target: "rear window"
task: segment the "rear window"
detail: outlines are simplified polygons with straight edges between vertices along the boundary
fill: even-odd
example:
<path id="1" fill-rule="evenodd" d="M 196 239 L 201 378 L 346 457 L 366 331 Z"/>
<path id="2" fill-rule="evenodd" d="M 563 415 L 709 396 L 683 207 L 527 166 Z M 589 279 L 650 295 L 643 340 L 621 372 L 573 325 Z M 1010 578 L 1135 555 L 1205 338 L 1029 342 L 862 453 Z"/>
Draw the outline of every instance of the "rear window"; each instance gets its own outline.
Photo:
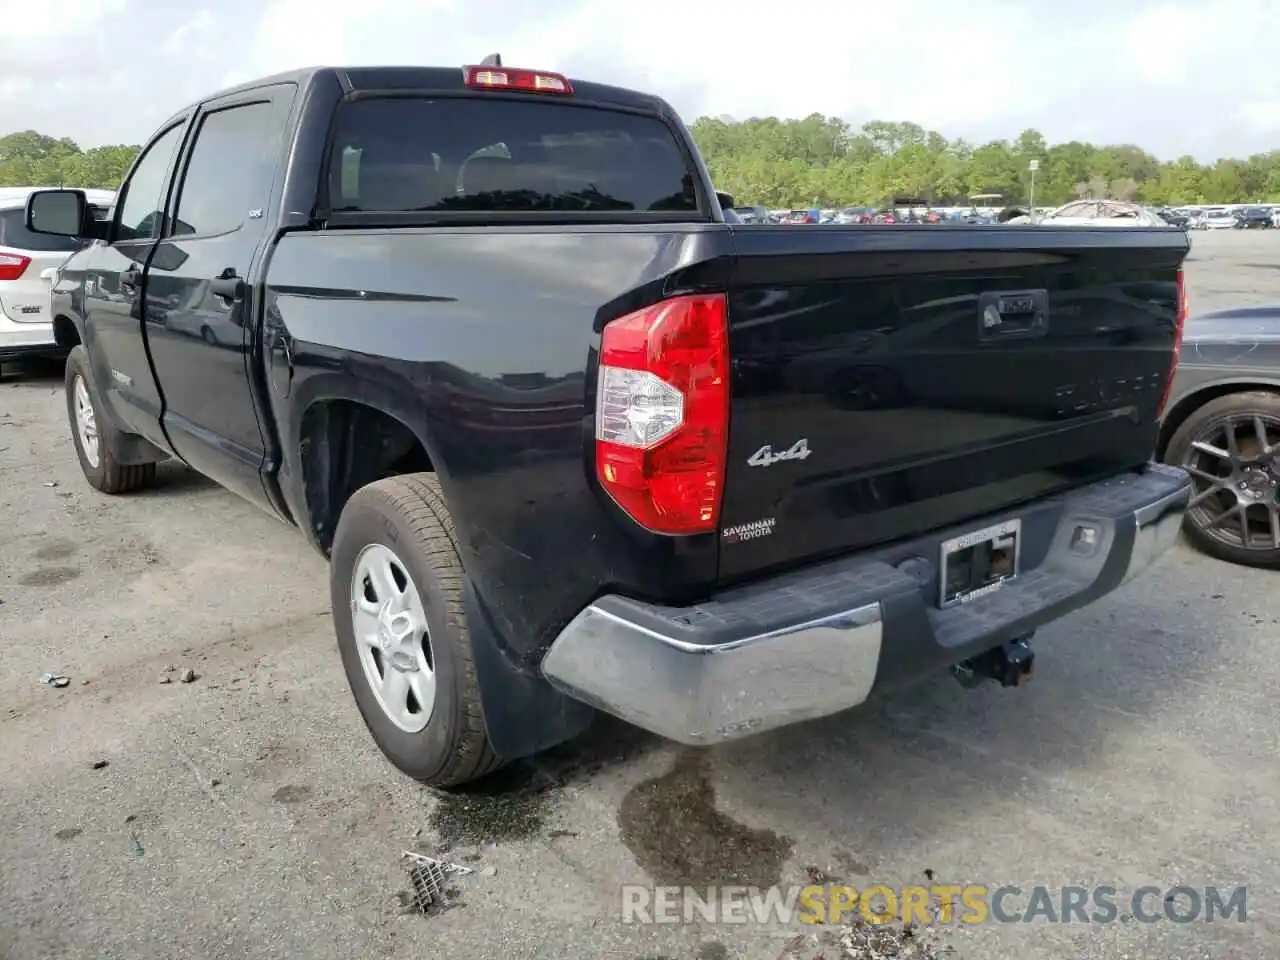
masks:
<path id="1" fill-rule="evenodd" d="M 674 213 L 698 211 L 693 177 L 671 130 L 659 119 L 600 108 L 471 97 L 432 99 L 371 99 L 348 102 L 339 109 L 330 160 L 329 203 L 332 212 L 477 212 Z"/>
<path id="2" fill-rule="evenodd" d="M 85 245 L 84 241 L 74 238 L 35 233 L 26 228 L 24 224 L 24 209 L 0 210 L 0 245 L 16 249 L 35 252 L 73 252 Z"/>

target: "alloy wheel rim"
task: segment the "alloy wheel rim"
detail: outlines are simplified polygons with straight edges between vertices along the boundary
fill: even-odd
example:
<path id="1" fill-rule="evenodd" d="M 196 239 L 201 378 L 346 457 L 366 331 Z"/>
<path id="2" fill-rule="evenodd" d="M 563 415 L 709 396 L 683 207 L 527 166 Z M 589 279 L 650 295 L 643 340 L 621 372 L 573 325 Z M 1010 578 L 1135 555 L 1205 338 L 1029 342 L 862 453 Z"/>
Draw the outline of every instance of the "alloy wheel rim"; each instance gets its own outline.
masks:
<path id="1" fill-rule="evenodd" d="M 98 468 L 100 459 L 100 445 L 95 412 L 83 377 L 77 373 L 73 382 L 73 404 L 78 438 L 86 460 L 92 468 Z"/>
<path id="2" fill-rule="evenodd" d="M 420 733 L 430 722 L 436 699 L 436 676 L 425 609 L 421 597 L 404 564 L 393 550 L 381 544 L 370 544 L 361 551 L 356 560 L 350 586 L 350 607 L 356 645 L 364 676 L 376 701 L 391 722 L 407 733 Z"/>
<path id="3" fill-rule="evenodd" d="M 1250 551 L 1280 549 L 1280 417 L 1266 414 L 1237 414 L 1208 424 L 1191 443 L 1182 465 L 1192 476 L 1195 488 L 1189 507 L 1190 516 L 1200 530 L 1220 544 Z"/>

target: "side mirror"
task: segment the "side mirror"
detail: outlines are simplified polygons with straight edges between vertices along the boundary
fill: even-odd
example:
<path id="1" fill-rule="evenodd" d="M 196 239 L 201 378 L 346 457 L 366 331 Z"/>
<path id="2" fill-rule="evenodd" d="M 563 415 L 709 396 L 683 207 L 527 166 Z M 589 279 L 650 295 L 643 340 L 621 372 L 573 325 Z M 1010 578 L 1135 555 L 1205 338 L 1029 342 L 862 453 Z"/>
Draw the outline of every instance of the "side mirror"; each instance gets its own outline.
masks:
<path id="1" fill-rule="evenodd" d="M 732 209 L 735 205 L 733 197 L 727 193 L 717 192 L 716 196 L 722 210 Z"/>
<path id="2" fill-rule="evenodd" d="M 70 237 L 92 236 L 87 199 L 84 191 L 59 189 L 37 191 L 31 194 L 26 201 L 23 224 L 34 233 Z"/>

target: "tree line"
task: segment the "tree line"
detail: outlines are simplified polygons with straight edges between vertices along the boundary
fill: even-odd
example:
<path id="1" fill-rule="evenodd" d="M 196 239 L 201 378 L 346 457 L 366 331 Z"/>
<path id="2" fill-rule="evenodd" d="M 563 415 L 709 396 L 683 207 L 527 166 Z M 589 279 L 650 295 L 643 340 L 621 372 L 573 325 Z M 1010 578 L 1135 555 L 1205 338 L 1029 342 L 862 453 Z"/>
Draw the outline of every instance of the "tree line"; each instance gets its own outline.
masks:
<path id="1" fill-rule="evenodd" d="M 1037 206 L 1056 206 L 1080 197 L 1110 198 L 1168 205 L 1280 201 L 1280 150 L 1202 165 L 1189 155 L 1164 163 L 1134 144 L 1100 146 L 1076 141 L 1049 146 L 1041 133 L 1028 128 L 1015 139 L 976 144 L 948 138 L 913 123 L 871 122 L 856 128 L 844 121 L 815 114 L 800 120 L 753 118 L 742 122 L 702 117 L 690 126 L 718 189 L 731 194 L 739 204 L 762 204 L 773 208 L 814 204 L 825 207 L 851 205 L 879 206 L 897 197 L 919 198 L 938 206 L 963 204 L 977 194 L 1000 194 L 1007 203 L 1028 203 L 1031 183 L 1030 161 L 1036 160 L 1035 199 Z"/>
<path id="2" fill-rule="evenodd" d="M 116 190 L 140 148 L 138 145 L 107 145 L 84 150 L 72 139 L 47 136 L 31 130 L 0 136 L 0 186 L 70 186 Z"/>
<path id="3" fill-rule="evenodd" d="M 976 145 L 909 123 L 875 121 L 856 127 L 842 120 L 815 114 L 803 119 L 754 118 L 743 121 L 702 117 L 690 126 L 718 189 L 733 195 L 738 203 L 780 207 L 815 204 L 825 207 L 852 205 L 878 206 L 905 195 L 939 206 L 962 204 L 976 194 L 1000 194 L 1009 203 L 1028 203 L 1031 183 L 1030 160 L 1040 161 L 1034 184 L 1036 205 L 1056 206 L 1078 197 L 1104 197 L 1170 205 L 1280 201 L 1280 150 L 1203 165 L 1190 156 L 1162 162 L 1136 145 L 1098 145 L 1075 141 L 1049 146 L 1040 132 L 1026 129 L 1017 138 Z M 116 189 L 140 148 L 136 145 L 112 145 L 83 149 L 74 141 L 27 130 L 0 137 L 0 186 L 77 186 Z"/>

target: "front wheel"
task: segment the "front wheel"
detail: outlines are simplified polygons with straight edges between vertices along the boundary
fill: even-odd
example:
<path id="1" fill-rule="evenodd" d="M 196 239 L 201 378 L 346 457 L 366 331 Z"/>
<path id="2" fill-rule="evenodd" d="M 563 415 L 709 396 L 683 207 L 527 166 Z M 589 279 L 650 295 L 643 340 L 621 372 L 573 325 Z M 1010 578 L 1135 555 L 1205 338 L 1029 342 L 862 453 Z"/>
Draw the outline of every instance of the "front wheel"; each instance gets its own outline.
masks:
<path id="1" fill-rule="evenodd" d="M 1183 525 L 1189 540 L 1207 554 L 1229 562 L 1258 567 L 1280 567 L 1280 394 L 1262 390 L 1220 396 L 1192 412 L 1171 437 L 1164 460 L 1187 470 L 1193 477 L 1194 493 Z"/>
<path id="2" fill-rule="evenodd" d="M 155 462 L 130 465 L 122 464 L 115 459 L 116 432 L 102 414 L 99 396 L 93 381 L 87 352 L 82 344 L 70 350 L 65 368 L 65 388 L 68 416 L 76 452 L 83 474 L 91 486 L 104 493 L 119 494 L 130 492 L 150 484 L 156 476 Z"/>
<path id="3" fill-rule="evenodd" d="M 495 771 L 501 764 L 488 742 L 462 598 L 464 578 L 451 517 L 434 474 L 413 474 L 384 479 L 361 488 L 346 503 L 339 521 L 331 551 L 331 601 L 340 654 L 357 706 L 378 747 L 398 769 L 417 780 L 441 788 L 458 786 Z"/>

